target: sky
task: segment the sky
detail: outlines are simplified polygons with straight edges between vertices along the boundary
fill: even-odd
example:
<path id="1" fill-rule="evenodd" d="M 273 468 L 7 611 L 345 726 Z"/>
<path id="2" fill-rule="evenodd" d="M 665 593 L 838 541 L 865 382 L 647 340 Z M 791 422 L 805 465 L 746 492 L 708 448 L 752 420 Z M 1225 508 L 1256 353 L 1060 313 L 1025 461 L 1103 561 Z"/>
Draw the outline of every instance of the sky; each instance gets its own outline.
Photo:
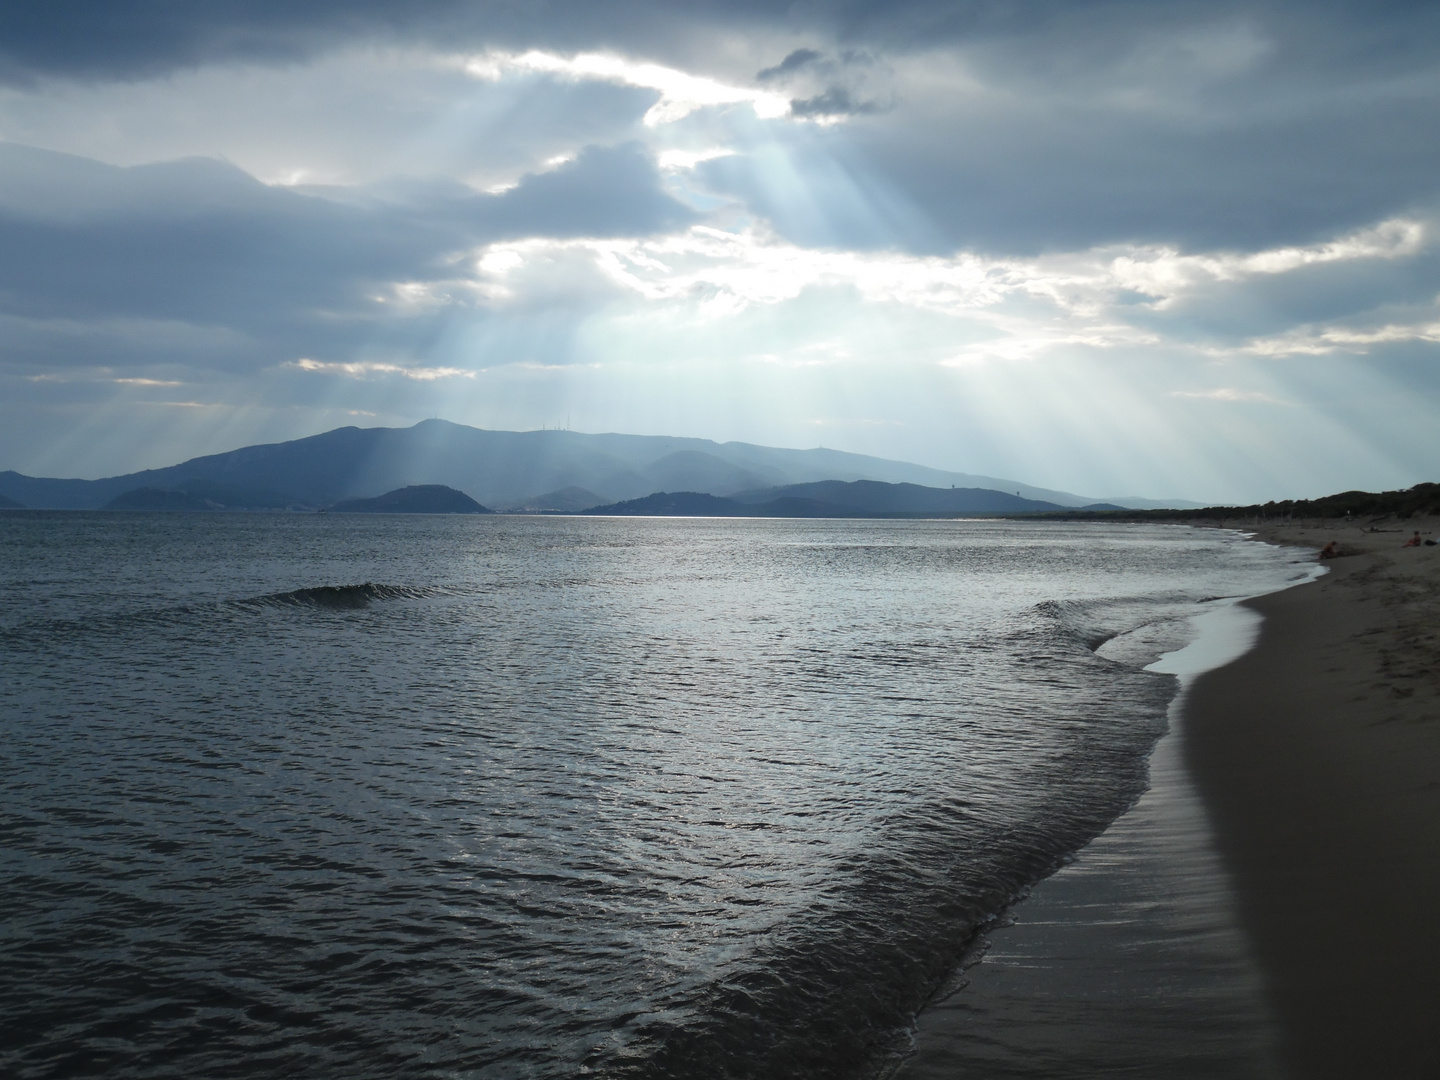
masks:
<path id="1" fill-rule="evenodd" d="M 34 475 L 100 477 L 346 426 L 407 426 L 431 416 L 501 430 L 558 427 L 852 450 L 1087 494 L 1242 502 L 1405 487 L 1440 474 L 1440 4 L 1050 0 L 727 0 L 414 0 L 55 1 L 0 6 L 0 466 Z"/>

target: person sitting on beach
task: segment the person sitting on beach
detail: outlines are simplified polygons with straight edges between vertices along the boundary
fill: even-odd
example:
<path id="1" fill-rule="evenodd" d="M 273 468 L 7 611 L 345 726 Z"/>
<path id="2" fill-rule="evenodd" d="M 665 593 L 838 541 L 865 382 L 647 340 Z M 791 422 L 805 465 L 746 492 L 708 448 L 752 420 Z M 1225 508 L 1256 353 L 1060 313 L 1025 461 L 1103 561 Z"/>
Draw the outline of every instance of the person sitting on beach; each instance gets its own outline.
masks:
<path id="1" fill-rule="evenodd" d="M 1420 547 L 1423 541 L 1420 533 L 1417 529 L 1411 538 L 1404 543 L 1403 547 Z"/>
<path id="2" fill-rule="evenodd" d="M 1320 551 L 1319 559 L 1329 559 L 1338 557 L 1340 555 L 1337 541 L 1332 540 Z"/>

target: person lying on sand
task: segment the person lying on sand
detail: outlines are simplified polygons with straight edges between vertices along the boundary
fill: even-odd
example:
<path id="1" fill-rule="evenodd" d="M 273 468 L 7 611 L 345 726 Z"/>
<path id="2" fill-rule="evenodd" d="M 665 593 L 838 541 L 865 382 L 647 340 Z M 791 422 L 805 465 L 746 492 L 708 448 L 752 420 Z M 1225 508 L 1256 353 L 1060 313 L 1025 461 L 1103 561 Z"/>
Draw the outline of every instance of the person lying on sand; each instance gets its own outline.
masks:
<path id="1" fill-rule="evenodd" d="M 1421 546 L 1423 542 L 1420 532 L 1416 530 L 1411 538 L 1404 543 L 1403 547 L 1417 547 Z"/>
<path id="2" fill-rule="evenodd" d="M 1340 554 L 1337 541 L 1333 540 L 1326 544 L 1319 554 L 1319 558 L 1324 559 L 1336 558 Z"/>

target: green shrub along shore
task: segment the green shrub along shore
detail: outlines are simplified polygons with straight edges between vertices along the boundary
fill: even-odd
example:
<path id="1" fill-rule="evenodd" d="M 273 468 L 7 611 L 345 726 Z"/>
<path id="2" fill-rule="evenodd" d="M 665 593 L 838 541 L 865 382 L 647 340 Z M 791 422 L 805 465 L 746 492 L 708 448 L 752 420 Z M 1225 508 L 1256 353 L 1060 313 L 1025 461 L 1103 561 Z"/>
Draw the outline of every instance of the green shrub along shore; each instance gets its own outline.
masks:
<path id="1" fill-rule="evenodd" d="M 1025 514 L 1026 517 L 1059 520 L 1172 521 L 1216 521 L 1245 520 L 1274 521 L 1298 519 L 1374 519 L 1440 515 L 1440 484 L 1426 482 L 1404 490 L 1375 493 L 1360 491 L 1348 491 L 1311 500 L 1283 500 L 1245 506 L 1216 506 L 1191 509 L 1056 511 Z"/>

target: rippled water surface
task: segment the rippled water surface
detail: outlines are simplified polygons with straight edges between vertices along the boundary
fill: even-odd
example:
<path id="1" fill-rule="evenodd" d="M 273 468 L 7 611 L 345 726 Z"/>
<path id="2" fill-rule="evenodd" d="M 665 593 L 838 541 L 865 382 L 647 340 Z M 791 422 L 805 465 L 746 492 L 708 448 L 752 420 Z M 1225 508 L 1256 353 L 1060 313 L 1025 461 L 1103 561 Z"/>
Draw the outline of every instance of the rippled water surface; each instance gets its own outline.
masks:
<path id="1" fill-rule="evenodd" d="M 0 1071 L 17 1076 L 876 1077 L 906 1051 L 914 1013 L 948 974 L 976 928 L 1136 799 L 1175 683 L 1138 667 L 1174 643 L 1198 600 L 1270 589 L 1298 572 L 1287 554 L 1225 534 L 1180 528 L 1035 523 L 6 513 L 0 516 L 0 850 L 6 916 L 0 955 Z M 1096 656 L 1098 643 L 1129 631 L 1133 663 Z"/>

